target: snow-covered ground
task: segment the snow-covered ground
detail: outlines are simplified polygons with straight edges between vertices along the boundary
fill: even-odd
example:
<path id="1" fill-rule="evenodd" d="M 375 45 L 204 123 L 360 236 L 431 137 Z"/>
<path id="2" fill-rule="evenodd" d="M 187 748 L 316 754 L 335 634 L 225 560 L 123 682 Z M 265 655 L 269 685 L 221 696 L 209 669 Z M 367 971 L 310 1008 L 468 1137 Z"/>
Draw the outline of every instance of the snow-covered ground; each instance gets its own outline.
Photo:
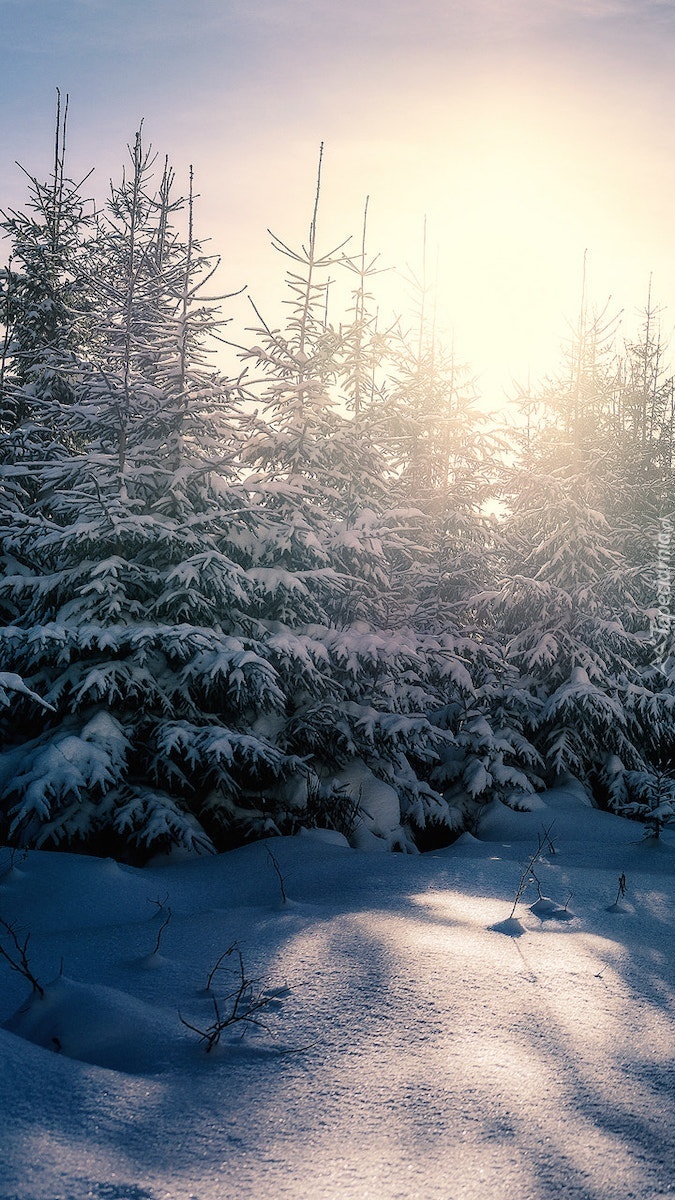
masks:
<path id="1" fill-rule="evenodd" d="M 153 865 L 143 870 L 72 855 L 0 852 L 0 916 L 31 935 L 26 956 L 46 995 L 31 999 L 27 981 L 0 961 L 0 1200 L 458 1200 L 652 1200 L 675 1192 L 675 844 L 667 835 L 658 843 L 645 842 L 642 827 L 588 807 L 572 790 L 534 798 L 535 811 L 519 814 L 493 804 L 474 838 L 466 834 L 449 849 L 422 856 L 365 853 L 318 833 L 261 843 L 218 857 Z M 233 1005 L 224 998 L 239 987 L 237 950 L 226 956 L 206 989 L 211 969 L 234 942 L 265 1006 L 257 1013 L 265 1027 L 230 1024 L 210 1053 L 183 1021 L 205 1031 Z M 509 917 L 518 881 L 543 829 L 552 842 L 535 868 L 543 894 L 558 904 L 552 915 L 532 913 L 538 889 L 531 883 L 516 911 L 524 932 L 510 937 L 498 928 Z M 621 874 L 626 875 L 627 895 L 615 905 Z M 286 904 L 268 847 L 273 851 L 288 897 Z"/>

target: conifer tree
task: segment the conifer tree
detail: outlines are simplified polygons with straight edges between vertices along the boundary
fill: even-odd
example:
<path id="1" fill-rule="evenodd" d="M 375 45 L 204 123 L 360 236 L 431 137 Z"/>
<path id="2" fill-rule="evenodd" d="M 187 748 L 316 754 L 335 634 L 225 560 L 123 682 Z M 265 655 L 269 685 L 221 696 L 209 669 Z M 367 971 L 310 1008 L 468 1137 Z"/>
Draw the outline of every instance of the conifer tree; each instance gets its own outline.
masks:
<path id="1" fill-rule="evenodd" d="M 242 454 L 255 470 L 247 485 L 259 490 L 266 508 L 279 520 L 279 546 L 269 543 L 267 561 L 282 590 L 289 579 L 296 590 L 283 612 L 283 622 L 309 642 L 315 661 L 324 661 L 325 685 L 318 689 L 300 676 L 301 687 L 289 698 L 291 717 L 283 734 L 295 749 L 310 748 L 319 781 L 329 787 L 330 778 L 356 757 L 381 778 L 396 782 L 404 821 L 423 827 L 430 814 L 447 827 L 450 812 L 443 798 L 422 779 L 445 735 L 431 725 L 426 714 L 437 699 L 433 678 L 441 658 L 447 666 L 448 648 L 437 644 L 427 652 L 416 634 L 391 616 L 392 566 L 411 552 L 400 514 L 390 509 L 387 493 L 388 464 L 377 444 L 376 425 L 363 417 L 367 406 L 359 356 L 363 351 L 364 307 L 357 296 L 356 330 L 335 329 L 326 323 L 327 272 L 339 262 L 344 243 L 325 255 L 317 251 L 317 218 L 321 179 L 321 161 L 308 242 L 296 251 L 275 236 L 272 245 L 293 263 L 287 277 L 291 315 L 286 329 L 274 331 L 262 322 L 254 332 L 259 342 L 244 356 L 261 374 L 247 385 L 262 402 L 264 412 Z M 356 389 L 353 415 L 340 412 L 336 394 L 348 375 Z M 345 371 L 345 338 L 351 338 L 354 359 Z M 307 599 L 296 593 L 300 581 L 307 590 Z"/>
<path id="2" fill-rule="evenodd" d="M 0 226 L 11 247 L 10 262 L 2 273 L 1 308 L 4 328 L 0 366 L 0 429 L 9 434 L 31 414 L 44 424 L 45 408 L 53 398 L 60 401 L 68 399 L 67 385 L 57 364 L 64 354 L 74 348 L 82 335 L 89 301 L 80 287 L 82 276 L 78 265 L 92 220 L 91 207 L 81 195 L 86 178 L 77 184 L 65 173 L 68 108 L 68 96 L 63 105 L 58 91 L 52 175 L 45 182 L 25 171 L 29 192 L 26 210 L 3 212 Z M 11 442 L 5 442 L 6 454 Z"/>
<path id="3" fill-rule="evenodd" d="M 661 335 L 661 311 L 653 301 L 651 277 L 646 304 L 642 312 L 638 338 L 626 341 L 621 383 L 617 393 L 616 424 L 633 451 L 634 461 L 629 465 L 634 471 L 641 459 L 643 478 L 653 476 L 655 468 L 668 475 L 673 465 L 674 386 L 666 365 L 667 347 Z"/>
<path id="4" fill-rule="evenodd" d="M 68 107 L 57 90 L 53 169 L 45 182 L 22 168 L 29 184 L 26 210 L 1 212 L 0 228 L 10 244 L 10 260 L 0 274 L 0 321 L 2 341 L 0 357 L 0 537 L 12 532 L 25 518 L 25 510 L 35 498 L 37 484 L 34 463 L 58 454 L 60 433 L 56 416 L 60 406 L 73 398 L 61 367 L 83 338 L 89 304 L 79 269 L 92 221 L 91 205 L 83 199 L 82 188 L 87 179 L 78 184 L 66 175 L 65 165 Z M 0 596 L 0 622 L 12 621 L 18 610 L 8 596 Z"/>
<path id="5" fill-rule="evenodd" d="M 449 799 L 459 821 L 474 821 L 483 804 L 496 796 L 510 802 L 514 796 L 531 791 L 538 779 L 539 756 L 525 735 L 525 698 L 513 670 L 505 663 L 500 645 L 485 627 L 479 628 L 471 599 L 489 576 L 489 561 L 496 530 L 485 509 L 495 481 L 498 439 L 483 428 L 484 419 L 476 406 L 476 390 L 468 368 L 458 362 L 454 349 L 447 353 L 437 332 L 432 289 L 427 283 L 424 255 L 421 279 L 411 279 L 416 299 L 416 325 L 406 333 L 400 320 L 388 339 L 384 388 L 368 409 L 369 418 L 379 417 L 381 438 L 391 457 L 390 486 L 409 528 L 408 553 L 396 556 L 393 563 L 397 602 L 396 619 L 415 628 L 432 661 L 440 645 L 453 666 L 436 677 L 434 689 L 440 702 L 432 717 L 445 733 L 448 741 L 426 778 Z"/>
<path id="6" fill-rule="evenodd" d="M 236 614 L 255 606 L 258 587 L 239 562 L 253 522 L 247 495 L 233 483 L 231 426 L 238 428 L 235 398 L 218 373 L 200 368 L 198 348 L 217 320 L 210 306 L 199 302 L 200 286 L 213 269 L 192 234 L 190 201 L 188 239 L 179 237 L 172 223 L 181 206 L 171 199 L 171 174 L 166 167 L 157 193 L 152 188 L 153 157 L 144 151 L 139 133 L 130 152 L 130 169 L 115 188 L 87 260 L 85 284 L 95 295 L 95 316 L 85 348 L 57 360 L 68 393 L 53 398 L 49 419 L 60 440 L 47 456 L 36 443 L 29 466 L 36 497 L 3 532 L 3 575 L 0 592 L 16 616 L 1 632 L 3 662 L 22 675 L 50 707 L 37 736 L 28 701 L 5 712 L 0 773 L 3 780 L 4 836 L 23 844 L 70 845 L 141 854 L 173 844 L 202 848 L 213 846 L 233 818 L 239 796 L 278 779 L 291 760 L 282 751 L 249 731 L 256 714 L 283 703 L 273 668 L 244 635 Z"/>
<path id="7" fill-rule="evenodd" d="M 542 398 L 544 425 L 530 435 L 522 463 L 513 476 L 509 515 L 504 530 L 509 552 L 503 584 L 487 598 L 494 622 L 533 702 L 528 726 L 545 762 L 549 779 L 570 772 L 588 783 L 601 801 L 616 804 L 630 774 L 633 781 L 657 762 L 656 745 L 672 726 L 672 699 L 649 667 L 653 652 L 649 630 L 653 553 L 631 510 L 635 482 L 631 477 L 629 442 L 633 434 L 627 427 L 614 339 L 618 321 L 606 312 L 589 317 L 584 293 L 578 324 L 566 353 L 566 370 L 557 383 L 549 381 Z M 643 390 L 638 424 L 643 427 Z"/>

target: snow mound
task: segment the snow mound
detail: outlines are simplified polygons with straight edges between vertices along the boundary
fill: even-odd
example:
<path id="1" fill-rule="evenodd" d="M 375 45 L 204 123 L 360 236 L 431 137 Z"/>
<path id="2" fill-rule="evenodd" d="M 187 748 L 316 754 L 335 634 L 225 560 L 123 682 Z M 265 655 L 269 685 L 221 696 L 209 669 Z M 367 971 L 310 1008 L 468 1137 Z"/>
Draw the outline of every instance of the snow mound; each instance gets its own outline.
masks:
<path id="1" fill-rule="evenodd" d="M 527 932 L 519 918 L 515 917 L 511 917 L 489 926 L 489 930 L 503 934 L 507 936 L 516 938 L 521 936 Z"/>
<path id="2" fill-rule="evenodd" d="M 118 990 L 101 985 L 80 983 L 64 977 L 60 977 L 45 987 L 43 996 L 35 994 L 4 1023 L 3 1028 L 43 1048 L 92 1065 L 130 1074 L 151 1074 L 159 1072 L 170 1064 L 172 1046 L 182 1039 L 177 1018 Z"/>
<path id="3" fill-rule="evenodd" d="M 559 911 L 560 906 L 549 897 L 541 896 L 530 906 L 530 911 L 539 917 L 548 916 Z"/>
<path id="4" fill-rule="evenodd" d="M 399 797 L 394 787 L 377 777 L 362 760 L 356 759 L 334 774 L 335 786 L 343 789 L 358 806 L 361 814 L 351 838 L 352 845 L 359 850 L 372 851 L 386 850 L 407 843 L 406 835 L 402 829 Z"/>

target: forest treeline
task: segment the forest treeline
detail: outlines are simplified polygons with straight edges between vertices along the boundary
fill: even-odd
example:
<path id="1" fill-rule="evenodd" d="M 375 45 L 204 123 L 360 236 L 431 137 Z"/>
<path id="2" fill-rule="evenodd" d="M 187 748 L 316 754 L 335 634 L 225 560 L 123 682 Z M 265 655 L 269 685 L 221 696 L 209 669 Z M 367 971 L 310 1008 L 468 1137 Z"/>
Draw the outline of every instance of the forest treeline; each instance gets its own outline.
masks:
<path id="1" fill-rule="evenodd" d="M 478 406 L 470 374 L 439 341 L 423 279 L 411 317 L 386 323 L 377 309 L 378 268 L 364 230 L 356 251 L 320 247 L 317 193 L 307 241 L 296 249 L 274 238 L 286 265 L 286 322 L 277 329 L 251 304 L 251 330 L 228 324 L 228 288 L 197 236 L 191 180 L 181 196 L 172 169 L 135 138 L 124 171 L 99 212 L 65 170 L 65 117 L 59 113 L 53 170 L 45 180 L 29 175 L 26 206 L 1 217 L 10 257 L 0 276 L 0 838 L 9 845 L 71 848 L 140 860 L 171 847 L 218 851 L 253 838 L 327 825 L 352 837 L 363 826 L 390 848 L 429 848 L 475 827 L 483 807 L 496 798 L 518 807 L 532 791 L 572 775 L 604 806 L 646 819 L 657 832 L 675 811 L 675 705 L 670 562 L 673 521 L 674 389 L 651 298 L 635 341 L 622 342 L 615 320 L 583 303 L 558 372 L 521 401 L 522 419 L 508 434 L 495 428 Z M 397 797 L 397 816 L 386 828 L 368 803 L 377 781 Z M 328 289 L 339 271 L 348 283 L 345 311 L 338 314 Z M 216 350 L 225 342 L 236 369 L 226 371 Z"/>

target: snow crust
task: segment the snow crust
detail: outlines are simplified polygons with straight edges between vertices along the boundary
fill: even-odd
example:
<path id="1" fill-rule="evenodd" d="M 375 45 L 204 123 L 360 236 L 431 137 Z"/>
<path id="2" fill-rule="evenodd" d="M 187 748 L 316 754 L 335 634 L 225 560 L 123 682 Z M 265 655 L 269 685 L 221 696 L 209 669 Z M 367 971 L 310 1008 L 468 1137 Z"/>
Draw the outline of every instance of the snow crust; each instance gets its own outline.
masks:
<path id="1" fill-rule="evenodd" d="M 225 855 L 155 864 L 142 870 L 81 856 L 34 851 L 23 857 L 0 851 L 0 915 L 30 935 L 28 959 L 46 994 L 32 997 L 25 981 L 0 961 L 0 1200 L 471 1200 L 659 1200 L 675 1191 L 675 1000 L 674 843 L 668 834 L 649 843 L 638 824 L 590 808 L 581 796 L 562 788 L 542 796 L 543 807 L 524 813 L 492 803 L 476 833 L 430 855 L 368 855 L 322 833 L 258 843 Z M 207 987 L 214 964 L 236 942 L 247 972 L 271 998 L 261 1026 L 229 1027 L 211 1054 L 185 1023 L 204 1029 L 238 983 L 237 952 L 226 956 Z M 516 887 L 543 829 L 549 832 L 535 875 L 511 917 Z M 626 875 L 627 893 L 616 903 L 620 874 Z M 284 879 L 285 902 L 269 848 Z"/>

